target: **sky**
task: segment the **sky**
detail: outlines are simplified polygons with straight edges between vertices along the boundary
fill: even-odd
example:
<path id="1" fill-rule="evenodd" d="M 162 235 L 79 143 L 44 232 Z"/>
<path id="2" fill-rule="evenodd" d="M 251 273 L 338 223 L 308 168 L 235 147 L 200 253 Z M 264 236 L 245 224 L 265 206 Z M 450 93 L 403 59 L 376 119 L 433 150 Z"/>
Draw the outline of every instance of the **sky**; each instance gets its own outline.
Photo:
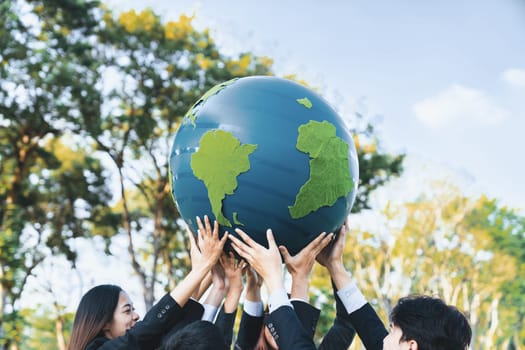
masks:
<path id="1" fill-rule="evenodd" d="M 525 213 L 525 186 L 522 182 L 525 171 L 525 139 L 522 134 L 525 126 L 525 2 L 516 0 L 412 1 L 288 0 L 244 1 L 190 0 L 110 0 L 105 3 L 117 11 L 150 7 L 165 20 L 177 20 L 182 13 L 195 15 L 193 23 L 199 29 L 208 28 L 223 53 L 234 55 L 246 51 L 274 58 L 274 68 L 277 75 L 295 74 L 317 88 L 345 117 L 351 117 L 353 111 L 364 113 L 374 121 L 382 147 L 388 152 L 408 154 L 403 181 L 382 195 L 391 198 L 401 192 L 418 193 L 418 179 L 430 177 L 450 179 L 470 192 L 483 193 Z M 129 270 L 124 240 L 117 239 L 113 247 L 114 257 L 89 258 L 79 261 L 78 272 L 64 278 L 64 261 L 48 261 L 41 269 L 50 280 L 62 280 L 65 285 L 79 285 L 64 302 L 75 308 L 82 293 L 90 286 L 102 283 L 114 283 L 125 286 L 140 311 L 144 312 L 137 280 Z M 78 241 L 80 252 L 103 250 L 103 241 Z M 40 280 L 28 293 L 45 288 Z M 57 270 L 62 271 L 59 279 L 51 276 Z M 55 289 L 62 289 L 55 281 Z"/>
<path id="2" fill-rule="evenodd" d="M 471 186 L 509 206 L 525 211 L 525 185 L 521 183 L 525 168 L 525 139 L 522 135 L 525 123 L 525 2 L 516 0 L 484 1 L 375 1 L 311 0 L 221 1 L 111 0 L 106 3 L 117 12 L 132 8 L 138 10 L 148 7 L 161 14 L 163 20 L 177 20 L 181 13 L 195 16 L 193 23 L 199 29 L 209 28 L 221 51 L 233 55 L 247 51 L 273 58 L 276 75 L 294 74 L 310 83 L 342 113 L 351 116 L 353 110 L 363 113 L 374 121 L 382 147 L 388 152 L 403 153 L 422 162 L 448 168 L 462 175 Z"/>

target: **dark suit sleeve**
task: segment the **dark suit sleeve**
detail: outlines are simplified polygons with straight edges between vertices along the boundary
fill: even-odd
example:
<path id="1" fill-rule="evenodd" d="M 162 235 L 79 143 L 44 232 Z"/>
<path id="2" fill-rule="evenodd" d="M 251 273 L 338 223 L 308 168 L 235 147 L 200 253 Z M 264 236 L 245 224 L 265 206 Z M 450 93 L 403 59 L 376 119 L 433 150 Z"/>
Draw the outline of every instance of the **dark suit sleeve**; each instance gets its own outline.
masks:
<path id="1" fill-rule="evenodd" d="M 327 350 L 339 350 L 337 349 L 346 350 L 350 346 L 355 336 L 356 332 L 352 325 L 350 318 L 341 300 L 338 298 L 334 287 L 334 293 L 336 301 L 336 317 L 332 326 L 323 339 L 318 349 Z"/>
<path id="2" fill-rule="evenodd" d="M 230 350 L 233 336 L 233 331 L 236 315 L 237 312 L 227 313 L 224 310 L 224 304 L 221 308 L 215 321 L 215 325 L 219 328 L 223 336 L 228 349 Z"/>
<path id="3" fill-rule="evenodd" d="M 367 303 L 359 309 L 349 314 L 343 304 L 336 291 L 335 285 L 332 283 L 334 293 L 334 297 L 336 301 L 336 319 L 333 326 L 323 340 L 319 348 L 322 349 L 347 349 L 353 340 L 356 332 L 367 350 L 382 350 L 383 346 L 383 340 L 388 333 L 378 315 L 371 305 Z"/>
<path id="4" fill-rule="evenodd" d="M 242 314 L 238 332 L 237 339 L 235 345 L 235 350 L 250 350 L 254 348 L 257 342 L 263 326 L 264 320 L 263 316 L 258 317 L 250 315 L 243 311 Z"/>
<path id="5" fill-rule="evenodd" d="M 312 350 L 316 348 L 312 339 L 302 325 L 292 307 L 288 306 L 282 306 L 268 315 L 265 320 L 265 323 L 275 340 L 280 350 L 287 350 L 291 349 L 296 350 Z"/>
<path id="6" fill-rule="evenodd" d="M 188 324 L 201 319 L 204 313 L 204 308 L 202 304 L 201 304 L 197 301 L 193 299 L 189 299 L 188 301 L 183 308 L 183 321 L 187 323 Z"/>
<path id="7" fill-rule="evenodd" d="M 188 301 L 182 309 L 182 315 L 179 321 L 174 324 L 170 329 L 163 337 L 163 339 L 166 339 L 187 325 L 193 322 L 201 319 L 204 312 L 204 307 L 197 301 L 193 299 L 189 299 Z"/>
<path id="8" fill-rule="evenodd" d="M 349 314 L 349 318 L 352 324 L 364 345 L 367 350 L 382 350 L 383 346 L 383 340 L 387 335 L 388 333 L 379 317 L 371 305 L 368 303 L 359 309 Z"/>
<path id="9" fill-rule="evenodd" d="M 306 302 L 299 300 L 293 300 L 291 302 L 293 306 L 295 312 L 300 322 L 309 335 L 311 339 L 313 339 L 319 318 L 320 314 L 320 310 L 311 305 Z"/>
<path id="10" fill-rule="evenodd" d="M 168 293 L 157 303 L 153 307 L 145 316 L 143 320 L 136 323 L 134 327 L 127 331 L 125 335 L 114 339 L 95 344 L 90 344 L 87 349 L 111 350 L 130 349 L 150 349 L 158 347 L 164 334 L 168 332 L 176 323 L 180 321 L 183 315 L 182 309 Z"/>

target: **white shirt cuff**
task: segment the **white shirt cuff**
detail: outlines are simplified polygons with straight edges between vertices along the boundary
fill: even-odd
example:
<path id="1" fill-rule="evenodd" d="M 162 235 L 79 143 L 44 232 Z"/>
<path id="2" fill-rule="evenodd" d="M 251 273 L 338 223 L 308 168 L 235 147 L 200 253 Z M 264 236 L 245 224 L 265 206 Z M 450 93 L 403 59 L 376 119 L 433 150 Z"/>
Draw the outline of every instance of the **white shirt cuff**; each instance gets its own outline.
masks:
<path id="1" fill-rule="evenodd" d="M 367 301 L 354 282 L 350 282 L 341 289 L 337 291 L 337 294 L 341 300 L 346 310 L 349 314 L 359 309 L 365 305 Z"/>
<path id="2" fill-rule="evenodd" d="M 289 306 L 293 308 L 292 304 L 291 303 L 285 290 L 286 289 L 280 289 L 275 291 L 269 296 L 268 300 L 269 312 L 271 313 L 277 309 L 282 306 Z"/>
<path id="3" fill-rule="evenodd" d="M 263 301 L 255 301 L 245 300 L 243 308 L 244 312 L 253 317 L 258 317 L 263 316 L 264 310 L 264 306 L 262 302 Z"/>
<path id="4" fill-rule="evenodd" d="M 208 304 L 204 304 L 203 306 L 204 308 L 204 312 L 201 319 L 206 321 L 213 322 L 214 319 L 216 315 L 218 308 L 212 305 Z"/>

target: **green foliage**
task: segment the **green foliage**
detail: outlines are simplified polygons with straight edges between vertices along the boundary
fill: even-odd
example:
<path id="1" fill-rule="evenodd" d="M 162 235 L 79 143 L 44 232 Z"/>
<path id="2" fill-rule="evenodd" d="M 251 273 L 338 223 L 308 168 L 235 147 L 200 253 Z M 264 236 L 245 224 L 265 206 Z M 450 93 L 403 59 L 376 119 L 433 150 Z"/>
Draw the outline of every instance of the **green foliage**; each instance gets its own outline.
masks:
<path id="1" fill-rule="evenodd" d="M 20 310 L 20 315 L 25 320 L 24 324 L 23 341 L 22 339 L 20 350 L 53 350 L 57 349 L 57 326 L 63 328 L 62 332 L 65 338 L 68 340 L 74 317 L 74 313 L 64 313 L 57 317 L 56 313 L 45 306 L 43 306 L 37 310 L 31 309 L 24 309 Z M 60 321 L 64 324 L 59 324 Z"/>
<path id="2" fill-rule="evenodd" d="M 48 26 L 50 22 L 33 24 L 26 20 L 30 14 L 19 2 L 6 2 L 0 6 L 3 35 L 0 44 L 1 59 L 0 78 L 0 146 L 1 168 L 0 189 L 0 285 L 0 341 L 6 349 L 10 344 L 19 342 L 21 325 L 17 304 L 27 280 L 36 266 L 49 254 L 63 254 L 74 263 L 76 256 L 69 246 L 67 239 L 87 235 L 90 213 L 107 200 L 108 194 L 102 174 L 101 162 L 81 148 L 67 142 L 62 143 L 65 128 L 77 107 L 69 97 L 68 86 L 75 83 L 65 73 L 73 60 L 60 45 L 53 32 L 44 35 L 39 25 Z"/>
<path id="3" fill-rule="evenodd" d="M 345 248 L 345 262 L 361 289 L 376 309 L 386 324 L 390 310 L 400 297 L 411 293 L 437 295 L 465 312 L 469 318 L 474 332 L 473 347 L 477 349 L 506 349 L 509 344 L 523 343 L 523 309 L 525 305 L 523 282 L 519 276 L 523 275 L 525 233 L 525 217 L 483 196 L 476 199 L 463 196 L 459 191 L 438 185 L 434 190 L 434 195 L 422 195 L 418 200 L 397 206 L 389 205 L 375 218 L 377 231 L 369 231 L 355 227 L 351 230 Z M 315 290 L 314 297 L 330 295 L 327 304 L 333 304 L 332 292 L 324 289 L 331 284 L 323 268 L 316 267 L 311 283 Z M 332 323 L 322 312 L 320 323 L 323 334 Z"/>
<path id="4" fill-rule="evenodd" d="M 511 256 L 516 265 L 516 276 L 525 276 L 525 217 L 518 214 L 513 210 L 506 207 L 501 207 L 496 200 L 481 197 L 477 202 L 471 214 L 466 219 L 469 226 L 476 230 L 488 230 L 490 239 L 492 240 L 494 248 L 506 255 Z M 525 303 L 524 299 L 525 291 L 525 280 L 522 278 L 515 278 L 502 286 L 502 309 L 503 318 L 507 321 L 504 325 L 504 331 L 512 337 L 514 343 L 520 342 L 514 346 L 517 348 L 525 346 Z"/>
<path id="5" fill-rule="evenodd" d="M 372 141 L 368 144 L 363 145 L 359 143 L 359 135 L 363 135 L 367 138 L 373 137 L 374 129 L 370 123 L 364 130 L 355 130 L 354 133 L 356 140 L 356 148 L 358 157 L 359 171 L 359 185 L 357 194 L 354 205 L 352 209 L 352 213 L 357 213 L 366 209 L 370 209 L 369 200 L 370 194 L 376 189 L 382 186 L 393 178 L 400 176 L 403 170 L 403 163 L 404 155 L 394 155 L 383 152 L 376 147 L 377 140 Z M 356 114 L 356 118 L 360 118 L 360 114 Z"/>
<path id="6" fill-rule="evenodd" d="M 72 247 L 75 238 L 101 236 L 106 242 L 106 253 L 110 253 L 111 238 L 118 233 L 127 234 L 132 266 L 142 282 L 147 307 L 153 302 L 156 287 L 172 287 L 189 269 L 188 243 L 171 197 L 167 172 L 170 143 L 183 117 L 198 98 L 215 85 L 242 76 L 272 74 L 272 60 L 245 52 L 233 58 L 222 54 L 207 30 L 199 31 L 192 26 L 192 18 L 182 14 L 177 21 L 165 21 L 151 10 L 131 11 L 118 15 L 101 6 L 100 1 L 80 0 L 7 0 L 0 3 L 0 343 L 5 348 L 21 342 L 23 329 L 40 328 L 33 323 L 22 323 L 33 316 L 26 310 L 18 310 L 19 301 L 28 277 L 46 256 L 60 253 L 74 264 L 78 254 Z M 369 192 L 400 172 L 402 157 L 386 155 L 371 149 L 357 147 L 362 160 L 360 192 L 354 210 L 366 209 Z M 352 130 L 357 134 L 373 136 L 373 127 Z M 119 184 L 109 189 L 109 178 Z M 50 333 L 37 335 L 51 340 Z M 23 342 L 31 349 L 37 344 Z"/>

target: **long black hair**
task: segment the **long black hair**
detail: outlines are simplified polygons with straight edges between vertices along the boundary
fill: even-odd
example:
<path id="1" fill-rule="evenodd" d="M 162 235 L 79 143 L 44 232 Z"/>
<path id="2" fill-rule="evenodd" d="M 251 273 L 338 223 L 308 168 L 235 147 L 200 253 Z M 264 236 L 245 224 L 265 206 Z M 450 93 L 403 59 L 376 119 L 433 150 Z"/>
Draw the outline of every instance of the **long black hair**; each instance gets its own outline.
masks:
<path id="1" fill-rule="evenodd" d="M 86 346 L 95 338 L 103 335 L 103 328 L 112 320 L 114 312 L 117 306 L 120 294 L 122 290 L 119 286 L 106 284 L 93 287 L 82 297 L 76 312 L 72 329 L 68 350 L 85 350 Z"/>

